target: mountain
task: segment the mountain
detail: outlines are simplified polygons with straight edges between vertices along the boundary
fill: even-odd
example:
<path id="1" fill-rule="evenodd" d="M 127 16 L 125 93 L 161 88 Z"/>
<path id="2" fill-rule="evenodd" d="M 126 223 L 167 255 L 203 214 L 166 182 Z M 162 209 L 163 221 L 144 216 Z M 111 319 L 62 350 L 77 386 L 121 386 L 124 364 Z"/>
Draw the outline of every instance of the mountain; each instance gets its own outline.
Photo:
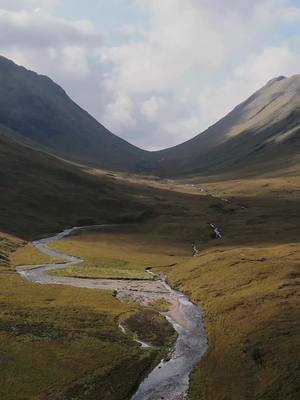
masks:
<path id="1" fill-rule="evenodd" d="M 0 179 L 1 183 L 0 198 L 0 232 L 12 234 L 22 238 L 29 239 L 50 232 L 58 231 L 65 227 L 110 222 L 121 222 L 141 220 L 149 213 L 149 206 L 142 203 L 140 194 L 135 194 L 133 187 L 126 182 L 115 179 L 111 174 L 93 175 L 89 170 L 30 147 L 15 139 L 18 135 L 7 128 L 0 126 Z"/>
<path id="2" fill-rule="evenodd" d="M 204 132 L 192 139 L 180 145 L 156 153 L 156 160 L 159 164 L 161 172 L 166 175 L 172 176 L 187 174 L 202 174 L 206 175 L 229 171 L 244 172 L 259 171 L 262 166 L 272 169 L 278 166 L 297 161 L 300 149 L 300 75 L 296 75 L 289 78 L 279 77 L 272 80 L 242 103 L 226 116 Z"/>
<path id="3" fill-rule="evenodd" d="M 173 177 L 188 175 L 213 175 L 225 172 L 243 174 L 257 174 L 263 169 L 272 170 L 286 166 L 296 161 L 300 151 L 300 74 L 288 78 L 281 76 L 272 80 L 223 118 L 204 132 L 192 139 L 175 147 L 156 152 L 148 152 L 134 146 L 110 132 L 71 100 L 63 89 L 46 76 L 42 76 L 17 65 L 5 58 L 0 57 L 0 124 L 12 129 L 17 138 L 30 145 L 70 160 L 111 170 L 142 173 Z"/>
<path id="4" fill-rule="evenodd" d="M 47 77 L 35 73 L 17 65 L 4 57 L 0 57 L 0 123 L 16 131 L 27 140 L 41 148 L 72 160 L 96 165 L 102 168 L 114 170 L 134 171 L 137 163 L 144 159 L 146 152 L 132 145 L 111 133 L 90 115 L 71 100 L 63 89 Z"/>

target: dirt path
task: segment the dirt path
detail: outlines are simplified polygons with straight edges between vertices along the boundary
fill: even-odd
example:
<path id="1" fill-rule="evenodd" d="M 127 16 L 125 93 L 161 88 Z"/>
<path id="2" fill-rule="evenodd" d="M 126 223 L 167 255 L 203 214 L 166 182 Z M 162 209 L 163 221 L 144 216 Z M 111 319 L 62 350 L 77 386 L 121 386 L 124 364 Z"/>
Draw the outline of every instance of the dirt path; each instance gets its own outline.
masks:
<path id="1" fill-rule="evenodd" d="M 117 297 L 121 300 L 137 300 L 142 304 L 146 304 L 155 300 L 165 298 L 170 304 L 170 310 L 163 314 L 173 326 L 179 335 L 168 361 L 162 361 L 148 376 L 141 384 L 132 400 L 177 400 L 186 398 L 189 385 L 189 376 L 192 370 L 199 362 L 207 349 L 207 338 L 200 310 L 184 295 L 172 289 L 163 278 L 153 281 L 110 280 L 102 279 L 87 279 L 50 276 L 46 272 L 56 269 L 61 269 L 80 264 L 84 260 L 52 250 L 45 246 L 50 243 L 68 236 L 76 231 L 89 228 L 73 228 L 64 231 L 54 236 L 33 242 L 34 247 L 42 253 L 62 260 L 64 264 L 51 264 L 36 266 L 24 266 L 18 268 L 19 274 L 30 281 L 40 284 L 70 285 L 70 286 L 102 290 L 113 290 L 117 292 Z M 147 344 L 140 342 L 143 348 L 147 351 Z"/>

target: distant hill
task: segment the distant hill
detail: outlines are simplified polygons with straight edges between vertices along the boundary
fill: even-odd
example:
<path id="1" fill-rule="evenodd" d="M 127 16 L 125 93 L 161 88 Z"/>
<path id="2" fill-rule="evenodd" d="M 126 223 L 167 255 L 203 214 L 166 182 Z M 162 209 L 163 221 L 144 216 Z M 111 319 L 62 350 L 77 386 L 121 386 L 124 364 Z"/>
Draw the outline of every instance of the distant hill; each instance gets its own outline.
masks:
<path id="1" fill-rule="evenodd" d="M 42 148 L 69 159 L 97 165 L 102 168 L 114 170 L 135 171 L 136 164 L 145 157 L 146 152 L 132 145 L 111 133 L 91 116 L 72 101 L 61 87 L 56 84 L 49 78 L 35 73 L 17 65 L 4 57 L 0 57 L 0 123 L 12 129 Z"/>
<path id="2" fill-rule="evenodd" d="M 166 175 L 202 174 L 206 175 L 232 171 L 239 173 L 251 172 L 260 173 L 262 166 L 271 169 L 296 162 L 300 153 L 300 75 L 296 75 L 289 78 L 281 77 L 275 78 L 245 101 L 239 105 L 235 109 L 222 119 L 204 132 L 192 139 L 180 145 L 156 153 L 156 160 L 160 166 L 160 170 Z"/>

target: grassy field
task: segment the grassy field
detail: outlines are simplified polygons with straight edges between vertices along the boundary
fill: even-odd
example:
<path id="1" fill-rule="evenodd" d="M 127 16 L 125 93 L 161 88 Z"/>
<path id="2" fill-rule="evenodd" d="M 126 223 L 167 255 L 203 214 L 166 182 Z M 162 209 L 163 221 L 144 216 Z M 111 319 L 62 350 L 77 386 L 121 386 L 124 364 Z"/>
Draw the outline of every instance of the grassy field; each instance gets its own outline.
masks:
<path id="1" fill-rule="evenodd" d="M 204 309 L 206 325 L 209 337 L 209 349 L 202 362 L 192 375 L 190 395 L 190 400 L 238 400 L 242 399 L 295 400 L 300 396 L 300 358 L 298 349 L 300 348 L 300 267 L 299 260 L 300 248 L 298 236 L 299 229 L 300 193 L 299 169 L 278 177 L 268 176 L 259 179 L 229 180 L 215 179 L 208 182 L 193 180 L 194 185 L 200 185 L 207 190 L 215 201 L 218 222 L 224 230 L 225 235 L 222 241 L 211 246 L 200 242 L 201 256 L 174 267 L 164 269 L 171 283 L 185 292 Z M 216 198 L 227 198 L 229 203 L 220 202 Z"/>
<path id="2" fill-rule="evenodd" d="M 183 261 L 189 253 L 182 246 L 177 248 L 166 240 L 156 238 L 149 235 L 138 235 L 128 226 L 127 231 L 123 228 L 117 227 L 106 228 L 102 231 L 96 231 L 80 232 L 72 236 L 59 241 L 49 244 L 50 248 L 83 258 L 85 261 L 80 265 L 56 271 L 51 271 L 52 275 L 79 277 L 83 278 L 136 279 L 150 280 L 154 278 L 144 271 L 148 266 L 155 267 L 174 264 L 176 262 Z"/>
<path id="3" fill-rule="evenodd" d="M 279 179 L 248 180 L 235 182 L 209 182 L 203 185 L 210 193 L 210 203 L 201 203 L 202 197 L 198 196 L 202 209 L 197 227 L 191 222 L 189 213 L 197 214 L 197 208 L 187 208 L 185 215 L 159 216 L 156 220 L 140 225 L 105 232 L 84 233 L 54 244 L 55 249 L 68 251 L 77 255 L 96 253 L 102 257 L 113 254 L 135 260 L 141 260 L 140 266 L 158 266 L 157 270 L 166 273 L 172 285 L 187 293 L 205 311 L 205 321 L 209 337 L 209 350 L 202 362 L 192 375 L 190 395 L 190 400 L 209 399 L 213 400 L 234 399 L 297 399 L 299 394 L 299 352 L 294 350 L 300 348 L 300 328 L 299 295 L 300 281 L 298 232 L 299 228 L 299 206 L 297 186 L 297 176 L 290 183 Z M 207 225 L 211 219 L 223 228 L 225 236 L 222 241 L 212 240 Z M 201 250 L 200 257 L 190 258 L 189 241 L 193 237 Z M 153 254 L 153 240 L 160 249 L 161 254 Z M 197 183 L 192 187 L 188 187 L 189 192 L 198 190 Z M 230 202 L 224 202 L 219 198 L 227 198 Z M 191 200 L 187 198 L 187 204 L 191 205 Z M 150 252 L 146 258 L 144 252 Z"/>
<path id="4" fill-rule="evenodd" d="M 205 310 L 205 321 L 209 336 L 209 350 L 201 364 L 192 375 L 190 399 L 296 399 L 298 395 L 300 377 L 299 362 L 299 354 L 295 349 L 300 349 L 299 299 L 300 279 L 299 258 L 300 246 L 296 243 L 288 245 L 259 247 L 220 247 L 216 250 L 204 251 L 201 256 L 184 264 L 167 271 L 170 282 L 185 292 Z"/>
<path id="5" fill-rule="evenodd" d="M 126 399 L 140 378 L 161 354 L 157 348 L 144 352 L 117 328 L 117 320 L 126 317 L 128 326 L 137 336 L 146 332 L 144 339 L 162 346 L 162 353 L 168 347 L 171 334 L 162 319 L 153 327 L 152 309 L 146 316 L 136 305 L 118 303 L 111 294 L 71 288 L 32 285 L 18 277 L 8 263 L 8 253 L 29 239 L 72 225 L 103 222 L 133 222 L 122 227 L 72 236 L 54 244 L 55 248 L 85 258 L 87 262 L 67 273 L 102 277 L 143 276 L 145 267 L 152 266 L 165 273 L 172 284 L 189 295 L 204 311 L 209 340 L 209 350 L 191 377 L 190 400 L 299 400 L 299 339 L 300 335 L 299 288 L 300 282 L 299 257 L 300 168 L 283 170 L 276 175 L 262 174 L 259 179 L 222 176 L 209 179 L 192 178 L 183 182 L 148 180 L 89 170 L 70 176 L 69 167 L 54 168 L 51 160 L 40 154 L 45 169 L 39 169 L 37 183 L 41 183 L 40 189 L 27 190 L 16 170 L 0 195 L 2 211 L 0 222 L 1 231 L 0 252 L 1 271 L 0 290 L 1 313 L 0 322 L 0 353 L 4 371 L 1 378 L 0 397 L 10 400 L 51 400 L 92 399 L 101 394 L 103 399 Z M 39 263 L 39 257 L 30 246 L 13 256 L 13 264 Z M 212 240 L 211 222 L 220 226 L 225 234 L 221 241 Z M 191 258 L 191 249 L 193 241 L 200 248 L 200 257 Z M 19 208 L 9 207 L 13 197 L 18 199 Z M 52 178 L 43 183 L 46 168 Z M 64 207 L 65 194 L 71 207 Z M 121 220 L 117 212 L 121 201 Z M 119 189 L 124 191 L 117 201 Z M 150 334 L 145 325 L 152 328 Z M 163 337 L 155 336 L 163 331 Z"/>
<path id="6" fill-rule="evenodd" d="M 106 292 L 66 287 L 48 286 L 41 286 L 27 282 L 17 275 L 9 262 L 9 253 L 24 243 L 11 236 L 1 235 L 0 240 L 1 257 L 0 268 L 0 338 L 1 370 L 0 398 L 7 400 L 42 399 L 59 399 L 70 400 L 76 398 L 91 400 L 95 398 L 108 399 L 128 399 L 147 370 L 166 354 L 174 337 L 172 328 L 166 321 L 151 310 L 140 310 L 137 305 L 120 303 L 111 292 Z M 22 250 L 17 252 L 13 259 L 19 262 L 28 261 L 33 250 L 28 246 L 26 251 Z M 140 339 L 150 341 L 155 347 L 150 350 L 143 350 L 132 339 L 136 334 Z M 123 320 L 130 331 L 128 335 L 124 335 L 118 327 L 118 320 Z M 151 324 L 145 333 L 144 322 L 150 320 Z"/>
<path id="7" fill-rule="evenodd" d="M 181 200 L 186 194 L 177 194 L 161 188 L 154 189 L 139 183 L 132 183 L 106 172 L 94 175 L 91 170 L 67 163 L 50 155 L 25 147 L 10 139 L 0 126 L 0 163 L 2 174 L 0 198 L 0 305 L 0 363 L 1 367 L 0 388 L 0 398 L 11 400 L 93 399 L 99 397 L 112 400 L 129 398 L 138 383 L 153 364 L 164 355 L 174 337 L 172 327 L 161 317 L 152 318 L 153 310 L 141 311 L 137 305 L 121 304 L 109 293 L 57 286 L 40 286 L 29 283 L 16 274 L 15 265 L 36 264 L 50 261 L 38 254 L 31 246 L 19 251 L 9 260 L 9 254 L 18 247 L 24 246 L 28 240 L 46 236 L 69 226 L 105 223 L 141 222 L 148 220 L 151 227 L 151 217 L 168 218 L 186 212 Z M 147 257 L 142 256 L 137 260 L 126 260 L 131 266 L 136 265 L 135 273 L 144 273 L 141 265 L 152 260 L 150 245 Z M 143 340 L 150 340 L 157 344 L 155 348 L 149 351 L 142 350 L 131 338 L 136 334 Z M 119 317 L 123 320 L 128 318 L 133 330 L 132 335 L 124 336 L 118 327 Z M 151 321 L 151 327 L 145 331 L 144 321 Z M 121 259 L 115 253 L 108 258 Z M 158 247 L 155 258 L 162 252 Z"/>
<path id="8" fill-rule="evenodd" d="M 290 176 L 264 177 L 260 179 L 195 181 L 186 186 L 188 195 L 181 204 L 186 208 L 176 215 L 162 215 L 147 223 L 128 230 L 126 234 L 114 233 L 113 237 L 107 232 L 95 235 L 100 246 L 109 246 L 113 243 L 122 243 L 130 254 L 133 250 L 133 243 L 144 249 L 146 242 L 151 247 L 151 238 L 156 238 L 162 248 L 167 245 L 167 240 L 183 252 L 174 255 L 157 269 L 167 274 L 170 281 L 173 285 L 186 293 L 201 306 L 205 313 L 205 321 L 209 337 L 209 350 L 202 362 L 192 375 L 190 395 L 191 400 L 207 399 L 211 400 L 238 399 L 298 399 L 300 375 L 299 363 L 300 333 L 299 291 L 300 283 L 299 255 L 300 249 L 298 237 L 299 227 L 299 176 L 294 173 Z M 223 241 L 212 240 L 208 224 L 209 220 L 223 227 L 224 235 Z M 200 257 L 189 258 L 189 244 L 193 239 L 201 250 Z M 203 186 L 210 195 L 203 199 L 200 190 Z M 159 187 L 161 183 L 151 182 L 152 187 Z M 183 192 L 185 187 L 182 183 L 177 190 Z M 194 202 L 193 194 L 198 198 L 199 203 Z M 57 246 L 67 246 L 62 242 Z"/>
<path id="9" fill-rule="evenodd" d="M 52 257 L 43 254 L 36 249 L 35 248 L 32 244 L 28 244 L 24 247 L 22 247 L 12 254 L 10 258 L 12 265 L 16 267 L 20 266 L 24 266 L 28 265 L 30 269 L 30 265 L 38 265 L 50 263 L 62 263 L 62 260 Z"/>
<path id="10" fill-rule="evenodd" d="M 108 258 L 90 258 L 87 262 L 79 265 L 60 270 L 54 271 L 49 271 L 49 275 L 60 276 L 83 278 L 93 278 L 100 279 L 98 278 L 109 279 L 120 279 L 143 280 L 151 280 L 152 278 L 150 275 L 142 271 L 136 266 L 132 264 L 119 260 Z"/>

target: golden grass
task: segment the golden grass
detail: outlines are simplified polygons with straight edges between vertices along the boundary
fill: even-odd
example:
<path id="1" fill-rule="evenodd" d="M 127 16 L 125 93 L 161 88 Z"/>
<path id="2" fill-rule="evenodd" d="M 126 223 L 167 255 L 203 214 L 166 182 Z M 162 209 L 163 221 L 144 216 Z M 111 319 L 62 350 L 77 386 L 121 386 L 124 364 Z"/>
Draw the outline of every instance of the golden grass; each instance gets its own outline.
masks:
<path id="1" fill-rule="evenodd" d="M 108 279 L 117 279 L 146 280 L 150 280 L 153 278 L 148 274 L 139 270 L 133 267 L 135 266 L 129 264 L 126 268 L 117 267 L 113 267 L 109 264 L 114 264 L 114 262 L 110 263 L 103 259 L 102 260 L 96 259 L 93 266 L 91 260 L 77 266 L 70 267 L 65 269 L 49 271 L 50 275 L 58 276 L 73 277 L 81 278 Z M 99 266 L 102 262 L 105 263 L 103 267 Z"/>
<path id="2" fill-rule="evenodd" d="M 144 273 L 144 267 L 151 266 L 166 273 L 172 284 L 189 295 L 204 311 L 209 340 L 209 350 L 191 377 L 190 400 L 299 400 L 299 350 L 300 346 L 299 283 L 300 276 L 299 265 L 299 175 L 283 176 L 228 180 L 223 182 L 221 178 L 208 181 L 196 178 L 177 187 L 175 182 L 153 183 L 147 188 L 135 178 L 135 198 L 156 211 L 148 221 L 131 226 L 114 228 L 99 232 L 84 232 L 52 245 L 56 248 L 87 259 L 83 269 L 101 269 L 99 277 L 110 270 L 116 277 L 125 269 L 133 274 Z M 57 355 L 48 342 L 43 344 L 43 350 L 37 350 L 36 359 L 31 360 L 26 385 L 21 372 L 35 348 L 26 338 L 26 350 L 20 350 L 19 339 L 10 333 L 10 348 L 4 338 L 0 350 L 2 355 L 6 346 L 13 354 L 18 353 L 23 360 L 12 359 L 5 377 L 17 375 L 17 387 L 20 393 L 24 390 L 40 393 L 53 384 L 53 394 L 44 399 L 85 398 L 82 391 L 86 384 L 78 378 L 75 365 L 82 363 L 78 372 L 89 378 L 88 388 L 96 383 L 91 380 L 96 363 L 85 373 L 85 357 L 95 360 L 94 351 L 101 355 L 101 345 L 82 355 L 81 350 L 89 347 L 84 339 L 72 340 L 68 352 L 63 344 L 60 348 L 61 357 L 51 363 L 50 353 Z M 82 296 L 79 289 L 40 287 L 23 282 L 9 270 L 9 279 L 15 279 L 1 298 L 1 303 L 10 301 L 6 315 L 15 315 L 14 301 L 27 321 L 53 322 L 59 312 L 71 332 L 78 331 L 78 315 L 81 324 L 94 324 L 90 312 L 101 305 L 103 293 L 89 293 L 91 305 L 85 307 L 86 290 Z M 103 358 L 113 367 L 109 371 L 103 366 L 99 367 L 101 381 L 116 388 L 116 392 L 110 392 L 106 386 L 97 387 L 103 398 L 120 399 L 133 384 L 134 369 L 148 368 L 154 359 L 139 352 L 127 342 L 121 342 L 108 315 L 105 323 L 111 330 L 109 335 L 104 334 L 108 356 Z M 64 374 L 59 363 L 69 366 L 73 374 L 54 383 L 54 378 L 38 356 L 39 352 L 50 366 Z M 224 231 L 223 241 L 212 241 L 209 222 L 217 223 Z M 137 306 L 122 305 L 122 309 L 114 314 L 116 318 L 134 315 L 137 309 L 126 309 Z M 200 257 L 191 258 L 191 242 L 196 242 L 200 249 Z M 80 384 L 77 393 L 73 386 L 66 392 L 71 380 Z M 145 319 L 141 317 L 140 333 L 144 330 Z M 201 192 L 202 186 L 213 196 L 208 196 Z M 125 262 L 115 270 L 117 259 Z M 54 305 L 60 299 L 54 312 L 48 305 Z M 68 393 L 68 397 L 59 397 L 57 393 Z M 135 321 L 128 324 L 138 331 Z M 231 202 L 225 204 L 220 198 L 227 198 Z M 107 297 L 106 306 L 108 310 L 111 298 Z M 42 384 L 37 385 L 44 369 Z M 29 381 L 33 375 L 32 390 Z M 3 279 L 1 286 L 10 281 Z M 32 368 L 35 361 L 39 368 Z M 77 346 L 81 355 L 77 358 Z M 23 302 L 28 309 L 22 309 Z M 59 341 L 52 347 L 57 348 Z"/>
<path id="3" fill-rule="evenodd" d="M 173 193 L 166 194 L 161 192 L 156 199 L 162 213 L 144 224 L 98 232 L 83 233 L 54 244 L 55 248 L 76 255 L 102 259 L 106 257 L 125 260 L 133 271 L 143 271 L 146 266 L 152 266 L 167 274 L 172 284 L 189 295 L 205 311 L 205 321 L 209 337 L 209 350 L 191 377 L 190 400 L 238 400 L 242 399 L 293 400 L 298 399 L 299 370 L 294 366 L 299 364 L 299 352 L 294 350 L 299 348 L 300 327 L 299 302 L 299 257 L 300 249 L 297 243 L 299 228 L 299 192 L 297 188 L 298 177 L 289 181 L 282 178 L 256 180 L 251 179 L 222 182 L 195 183 L 185 198 Z M 224 229 L 223 241 L 212 241 L 209 222 L 215 222 Z M 192 240 L 200 247 L 200 257 L 190 258 Z M 214 196 L 206 198 L 200 190 L 202 186 Z M 176 206 L 170 207 L 174 195 L 179 201 Z M 226 204 L 219 198 L 229 198 L 230 203 Z"/>
<path id="4" fill-rule="evenodd" d="M 295 368 L 299 361 L 299 354 L 295 349 L 300 347 L 299 300 L 300 278 L 299 258 L 300 246 L 296 243 L 278 246 L 231 248 L 222 247 L 204 252 L 201 257 L 195 258 L 188 263 L 176 267 L 167 273 L 172 284 L 189 294 L 194 301 L 201 305 L 205 312 L 205 321 L 209 336 L 209 350 L 201 364 L 192 375 L 190 399 L 256 399 L 296 399 L 297 387 L 297 380 L 300 376 L 299 372 Z"/>
<path id="5" fill-rule="evenodd" d="M 132 340 L 132 336 L 138 332 L 142 340 L 146 338 L 142 334 L 144 326 L 139 326 L 147 312 L 141 311 L 137 305 L 121 303 L 108 291 L 100 291 L 60 286 L 45 286 L 29 283 L 16 274 L 13 266 L 9 266 L 8 253 L 22 243 L 16 239 L 0 236 L 0 251 L 3 256 L 0 262 L 0 337 L 1 373 L 0 397 L 6 400 L 43 399 L 69 399 L 73 398 L 88 399 L 98 398 L 110 400 L 130 398 L 137 385 L 150 368 L 164 356 L 170 344 L 170 327 L 162 317 L 154 321 L 152 327 L 148 329 L 153 341 L 159 341 L 157 347 L 147 351 L 143 350 Z M 118 320 L 130 318 L 134 321 L 132 334 L 124 335 L 118 327 Z M 26 262 L 30 259 L 31 249 L 27 248 L 24 252 L 19 253 L 17 259 Z"/>
<path id="6" fill-rule="evenodd" d="M 60 241 L 51 243 L 48 247 L 57 250 L 83 258 L 85 261 L 80 265 L 56 271 L 51 271 L 52 275 L 79 277 L 86 278 L 130 279 L 150 280 L 154 278 L 144 270 L 148 267 L 155 267 L 163 265 L 169 265 L 181 261 L 185 259 L 183 250 L 169 244 L 153 239 L 151 245 L 151 237 L 138 235 L 120 234 L 117 227 L 98 231 L 81 232 L 71 237 L 65 238 Z"/>
<path id="7" fill-rule="evenodd" d="M 300 335 L 300 303 L 299 299 L 300 287 L 300 268 L 299 259 L 300 249 L 298 237 L 299 228 L 300 180 L 298 174 L 279 177 L 264 177 L 260 179 L 244 179 L 223 181 L 215 179 L 207 182 L 195 178 L 193 182 L 195 190 L 200 187 L 204 188 L 212 195 L 211 200 L 214 204 L 215 215 L 209 214 L 223 229 L 225 235 L 221 242 L 207 242 L 203 237 L 199 239 L 200 256 L 170 268 L 158 269 L 167 274 L 171 284 L 188 294 L 204 310 L 209 339 L 209 349 L 203 360 L 192 375 L 189 399 L 194 400 L 238 400 L 242 399 L 295 400 L 299 398 L 299 384 L 300 378 L 299 361 Z M 225 205 L 221 198 L 226 198 L 231 201 Z"/>
<path id="8" fill-rule="evenodd" d="M 62 260 L 58 259 L 59 258 L 50 257 L 41 253 L 31 244 L 28 244 L 24 247 L 19 248 L 16 252 L 12 253 L 10 257 L 12 265 L 16 267 L 21 266 L 39 265 L 43 264 L 54 263 L 62 263 Z"/>

